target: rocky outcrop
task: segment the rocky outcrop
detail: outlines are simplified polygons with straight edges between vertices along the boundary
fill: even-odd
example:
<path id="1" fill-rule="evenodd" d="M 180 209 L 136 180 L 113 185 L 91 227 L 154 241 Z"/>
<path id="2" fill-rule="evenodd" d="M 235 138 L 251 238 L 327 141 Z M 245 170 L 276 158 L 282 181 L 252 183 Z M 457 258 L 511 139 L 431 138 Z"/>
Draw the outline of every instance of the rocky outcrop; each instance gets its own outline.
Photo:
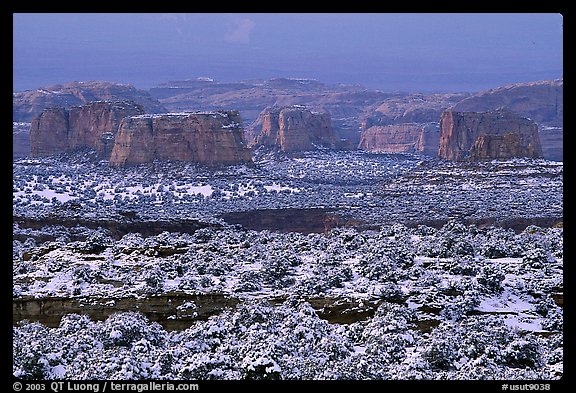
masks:
<path id="1" fill-rule="evenodd" d="M 263 146 L 277 149 L 286 152 L 313 150 L 319 147 L 335 148 L 337 141 L 336 133 L 332 127 L 330 114 L 326 113 L 314 112 L 302 106 L 295 105 L 288 107 L 269 107 L 264 110 L 248 132 L 251 139 L 250 145 Z"/>
<path id="2" fill-rule="evenodd" d="M 62 107 L 67 109 L 73 106 L 80 106 L 93 101 L 106 100 L 110 101 L 119 100 L 133 101 L 141 105 L 147 113 L 163 113 L 168 111 L 156 98 L 154 98 L 146 91 L 138 89 L 131 85 L 113 83 L 101 81 L 89 81 L 85 82 L 71 82 L 66 84 L 43 87 L 33 90 L 13 93 L 13 122 L 28 122 L 39 115 L 47 107 Z"/>
<path id="3" fill-rule="evenodd" d="M 507 111 L 481 112 L 457 112 L 449 110 L 442 114 L 440 124 L 441 129 L 438 155 L 442 158 L 452 160 L 462 160 L 505 159 L 513 157 L 525 157 L 538 158 L 542 157 L 542 149 L 540 143 L 537 124 L 531 120 Z"/>
<path id="4" fill-rule="evenodd" d="M 469 96 L 469 93 L 449 93 L 445 94 L 413 94 L 388 98 L 378 104 L 367 109 L 361 123 L 362 131 L 374 126 L 380 126 L 396 124 L 417 123 L 425 123 L 438 122 L 440 117 L 441 113 L 456 103 Z"/>
<path id="5" fill-rule="evenodd" d="M 358 149 L 366 151 L 381 153 L 381 152 L 394 153 L 421 153 L 426 155 L 437 156 L 440 137 L 439 127 L 437 123 L 420 124 L 418 123 L 406 123 L 402 124 L 381 126 L 373 126 L 362 131 L 359 144 Z"/>
<path id="6" fill-rule="evenodd" d="M 31 122 L 30 137 L 31 144 L 30 153 L 32 157 L 39 157 L 51 155 L 86 147 L 95 149 L 100 157 L 107 159 L 110 155 L 115 135 L 121 120 L 125 117 L 143 114 L 144 110 L 142 106 L 130 101 L 97 101 L 78 107 L 73 107 L 68 110 L 64 108 L 47 108 L 36 118 Z"/>
<path id="7" fill-rule="evenodd" d="M 544 158 L 549 160 L 562 161 L 563 157 L 563 79 L 513 84 L 486 91 L 480 92 L 455 104 L 451 109 L 455 111 L 468 111 L 483 112 L 504 109 L 532 119 L 539 125 L 540 139 Z"/>
<path id="8" fill-rule="evenodd" d="M 68 150 L 69 146 L 69 112 L 64 108 L 47 108 L 37 117 L 32 120 L 30 131 L 30 146 L 31 144 L 30 155 L 33 157 L 38 157 L 47 156 L 64 152 Z"/>
<path id="9" fill-rule="evenodd" d="M 552 80 L 513 84 L 490 90 L 480 92 L 457 103 L 451 109 L 457 112 L 487 112 L 501 109 L 514 112 L 524 117 L 528 117 L 537 123 L 550 126 L 563 127 L 563 79 Z"/>
<path id="10" fill-rule="evenodd" d="M 303 105 L 313 111 L 330 113 L 332 125 L 340 139 L 347 139 L 346 144 L 353 148 L 358 146 L 360 121 L 366 108 L 377 104 L 390 97 L 405 96 L 407 93 L 374 91 L 359 85 L 327 85 L 317 81 L 307 79 L 275 78 L 268 80 L 253 80 L 230 83 L 202 80 L 172 81 L 150 89 L 151 95 L 159 99 L 161 103 L 173 112 L 201 110 L 218 110 L 222 108 L 235 108 L 239 111 L 247 128 L 258 119 L 259 114 L 268 107 L 273 106 L 284 107 L 294 105 Z M 253 140 L 247 135 L 247 141 Z"/>
<path id="11" fill-rule="evenodd" d="M 212 165 L 225 164 L 248 163 L 252 162 L 251 151 L 247 148 L 241 119 L 238 111 L 219 111 L 215 112 L 203 112 L 134 116 L 123 119 L 118 130 L 109 163 L 114 166 L 123 166 L 150 162 L 154 160 L 166 161 L 170 160 L 189 161 Z"/>

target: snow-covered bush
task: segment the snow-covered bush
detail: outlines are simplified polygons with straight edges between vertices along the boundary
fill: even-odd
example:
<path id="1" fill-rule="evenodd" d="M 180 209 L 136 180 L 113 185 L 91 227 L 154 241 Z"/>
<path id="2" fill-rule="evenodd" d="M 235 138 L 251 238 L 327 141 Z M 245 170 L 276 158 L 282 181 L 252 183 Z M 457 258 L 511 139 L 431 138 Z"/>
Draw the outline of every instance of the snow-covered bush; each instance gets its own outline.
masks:
<path id="1" fill-rule="evenodd" d="M 44 326 L 38 323 L 24 323 L 13 330 L 13 375 L 18 378 L 25 379 L 47 379 L 52 366 L 50 356 L 52 352 L 52 343 L 50 337 L 50 330 Z"/>
<path id="2" fill-rule="evenodd" d="M 527 336 L 522 338 L 518 338 L 509 343 L 504 350 L 502 355 L 506 364 L 511 367 L 526 368 L 537 368 L 542 366 L 542 362 L 541 343 L 533 336 Z"/>
<path id="3" fill-rule="evenodd" d="M 530 248 L 525 251 L 522 257 L 522 263 L 531 268 L 539 269 L 543 268 L 547 265 L 555 261 L 553 256 L 548 250 L 541 248 Z"/>
<path id="4" fill-rule="evenodd" d="M 496 263 L 487 263 L 481 267 L 479 271 L 476 276 L 477 281 L 488 293 L 495 292 L 500 292 L 502 289 L 502 284 L 505 278 L 505 274 L 503 272 L 501 267 Z"/>
<path id="5" fill-rule="evenodd" d="M 488 229 L 484 234 L 480 233 L 474 237 L 475 246 L 478 254 L 488 258 L 493 258 L 516 257 L 520 256 L 521 251 L 518 245 L 515 233 L 510 229 L 507 230 L 500 227 L 497 227 Z"/>
<path id="6" fill-rule="evenodd" d="M 136 312 L 126 312 L 122 313 L 116 313 L 107 318 L 101 328 L 102 343 L 107 349 L 116 346 L 125 346 L 130 347 L 141 340 L 145 340 L 155 345 L 165 340 L 166 333 L 161 326 L 156 323 L 151 324 L 143 314 Z"/>
<path id="7" fill-rule="evenodd" d="M 460 295 L 456 296 L 455 298 L 446 304 L 446 306 L 442 310 L 440 315 L 444 317 L 449 320 L 458 321 L 462 320 L 469 312 L 474 310 L 480 303 L 480 297 L 479 293 L 473 290 L 469 290 Z"/>
<path id="8" fill-rule="evenodd" d="M 447 267 L 448 272 L 455 275 L 470 276 L 476 276 L 478 273 L 483 262 L 474 258 L 470 256 L 456 256 L 449 263 Z"/>
<path id="9" fill-rule="evenodd" d="M 161 268 L 157 266 L 153 266 L 145 270 L 143 277 L 143 279 L 146 285 L 146 290 L 154 293 L 162 291 L 164 282 L 166 278 L 166 272 L 161 269 Z"/>
<path id="10" fill-rule="evenodd" d="M 542 328 L 549 331 L 563 331 L 563 310 L 559 307 L 556 306 L 549 309 L 546 316 L 542 322 Z"/>
<path id="11" fill-rule="evenodd" d="M 89 253 L 99 254 L 107 248 L 113 243 L 113 239 L 109 236 L 99 231 L 94 231 L 89 235 L 81 249 L 82 252 Z"/>
<path id="12" fill-rule="evenodd" d="M 252 292 L 260 290 L 262 287 L 262 280 L 260 272 L 250 271 L 245 271 L 240 274 L 238 284 L 235 291 L 244 292 Z"/>

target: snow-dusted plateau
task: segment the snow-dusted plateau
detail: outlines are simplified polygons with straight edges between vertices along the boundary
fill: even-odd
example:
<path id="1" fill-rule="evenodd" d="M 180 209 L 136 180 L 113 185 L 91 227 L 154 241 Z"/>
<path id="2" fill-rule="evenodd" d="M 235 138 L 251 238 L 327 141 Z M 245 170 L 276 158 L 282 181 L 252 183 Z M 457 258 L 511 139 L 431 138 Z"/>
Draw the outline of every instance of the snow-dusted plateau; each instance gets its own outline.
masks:
<path id="1" fill-rule="evenodd" d="M 115 169 L 82 153 L 13 161 L 13 375 L 28 379 L 465 379 L 554 380 L 563 377 L 563 162 L 532 159 L 468 162 L 446 161 L 413 154 L 371 154 L 363 152 L 321 150 L 290 154 L 254 153 L 254 164 L 211 168 L 183 162 L 157 162 Z"/>

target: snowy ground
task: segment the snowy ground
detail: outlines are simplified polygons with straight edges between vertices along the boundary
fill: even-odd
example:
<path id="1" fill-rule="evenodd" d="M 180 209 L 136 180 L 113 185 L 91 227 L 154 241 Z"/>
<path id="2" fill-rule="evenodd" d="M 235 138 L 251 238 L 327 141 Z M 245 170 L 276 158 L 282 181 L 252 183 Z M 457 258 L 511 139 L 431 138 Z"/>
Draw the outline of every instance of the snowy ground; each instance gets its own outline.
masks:
<path id="1" fill-rule="evenodd" d="M 239 303 L 201 319 L 203 305 L 188 300 L 173 304 L 173 312 L 166 319 L 188 321 L 185 330 L 167 330 L 141 314 L 119 313 L 99 322 L 65 312 L 57 328 L 24 321 L 14 326 L 14 375 L 25 378 L 118 379 L 158 378 L 184 379 L 559 379 L 563 374 L 563 227 L 545 228 L 530 226 L 521 231 L 464 224 L 463 218 L 508 217 L 562 217 L 562 163 L 537 160 L 515 160 L 469 164 L 439 162 L 416 156 L 325 152 L 289 157 L 258 156 L 255 167 L 234 167 L 213 171 L 181 163 L 162 163 L 120 170 L 88 162 L 66 163 L 53 159 L 14 162 L 14 216 L 41 217 L 55 212 L 83 217 L 108 217 L 114 210 L 135 211 L 138 217 L 188 217 L 219 223 L 218 213 L 276 207 L 336 207 L 381 227 L 367 231 L 339 227 L 324 235 L 244 230 L 227 226 L 200 229 L 192 234 L 165 232 L 148 238 L 132 232 L 116 240 L 107 230 L 78 227 L 14 227 L 13 268 L 14 302 L 30 299 L 77 299 L 81 302 L 101 302 L 112 309 L 116 301 L 167 295 L 226 295 Z M 409 228 L 399 222 L 410 222 L 419 212 L 428 219 L 445 218 L 448 222 L 439 229 L 422 225 Z M 340 313 L 357 313 L 340 320 L 321 308 L 318 298 Z"/>

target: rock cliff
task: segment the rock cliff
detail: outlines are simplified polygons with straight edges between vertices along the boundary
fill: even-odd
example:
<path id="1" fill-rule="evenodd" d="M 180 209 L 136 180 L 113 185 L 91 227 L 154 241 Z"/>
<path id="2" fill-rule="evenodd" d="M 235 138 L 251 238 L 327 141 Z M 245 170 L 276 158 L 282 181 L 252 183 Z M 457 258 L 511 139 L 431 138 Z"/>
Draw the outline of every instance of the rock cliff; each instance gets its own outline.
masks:
<path id="1" fill-rule="evenodd" d="M 418 123 L 425 123 L 438 122 L 442 112 L 470 95 L 467 93 L 448 93 L 446 94 L 412 94 L 408 95 L 391 97 L 384 100 L 378 104 L 367 108 L 361 123 L 362 131 L 373 126 L 379 126 L 395 124 Z"/>
<path id="2" fill-rule="evenodd" d="M 486 91 L 480 92 L 457 103 L 451 109 L 457 112 L 487 112 L 502 109 L 516 113 L 524 117 L 528 117 L 537 123 L 550 126 L 563 127 L 563 79 L 552 80 L 513 84 Z"/>
<path id="3" fill-rule="evenodd" d="M 69 146 L 69 113 L 65 108 L 59 107 L 47 108 L 37 117 L 32 120 L 30 131 L 30 156 L 37 157 L 47 156 L 64 152 L 68 150 Z"/>
<path id="4" fill-rule="evenodd" d="M 423 124 L 417 123 L 406 123 L 404 124 L 377 126 L 373 126 L 362 131 L 359 144 L 357 149 L 373 152 L 404 153 L 420 153 L 433 156 L 436 156 L 438 152 L 440 134 L 438 124 L 434 123 Z"/>
<path id="5" fill-rule="evenodd" d="M 336 133 L 332 127 L 331 118 L 329 113 L 314 112 L 304 107 L 295 105 L 288 107 L 268 107 L 261 113 L 248 132 L 251 145 L 259 145 L 278 149 L 285 152 L 313 150 L 319 147 L 335 148 L 337 143 Z"/>
<path id="6" fill-rule="evenodd" d="M 101 81 L 89 81 L 85 82 L 71 82 L 66 84 L 49 86 L 27 91 L 13 93 L 13 122 L 29 122 L 40 114 L 47 107 L 63 107 L 67 109 L 73 106 L 80 106 L 89 102 L 103 100 L 124 100 L 133 101 L 143 106 L 146 113 L 159 113 L 168 112 L 165 107 L 147 91 L 138 89 L 131 85 L 113 83 Z"/>
<path id="7" fill-rule="evenodd" d="M 538 158 L 542 157 L 542 150 L 539 138 L 537 124 L 533 121 L 508 111 L 480 112 L 457 112 L 449 110 L 442 113 L 440 124 L 441 129 L 440 136 L 440 144 L 438 154 L 441 158 L 453 160 L 462 160 L 505 159 L 513 157 L 525 157 Z"/>
<path id="8" fill-rule="evenodd" d="M 164 161 L 168 160 L 191 161 L 210 165 L 225 164 L 248 163 L 252 162 L 251 153 L 246 144 L 242 122 L 238 111 L 218 111 L 214 112 L 200 112 L 134 116 L 125 118 L 121 122 L 110 158 L 110 164 L 114 166 L 123 166 L 150 162 L 154 160 Z"/>
<path id="9" fill-rule="evenodd" d="M 486 91 L 480 92 L 457 103 L 451 109 L 455 111 L 469 111 L 482 112 L 502 109 L 517 113 L 522 116 L 534 120 L 539 126 L 540 139 L 544 158 L 559 161 L 563 161 L 563 79 L 551 80 L 513 84 Z"/>
<path id="10" fill-rule="evenodd" d="M 86 147 L 95 149 L 102 158 L 109 158 L 114 137 L 118 129 L 121 119 L 127 116 L 139 115 L 144 113 L 143 107 L 131 101 L 95 101 L 79 107 L 73 107 L 68 110 L 64 108 L 48 108 L 32 121 L 30 131 L 30 153 L 32 157 L 40 157 L 64 152 Z"/>

